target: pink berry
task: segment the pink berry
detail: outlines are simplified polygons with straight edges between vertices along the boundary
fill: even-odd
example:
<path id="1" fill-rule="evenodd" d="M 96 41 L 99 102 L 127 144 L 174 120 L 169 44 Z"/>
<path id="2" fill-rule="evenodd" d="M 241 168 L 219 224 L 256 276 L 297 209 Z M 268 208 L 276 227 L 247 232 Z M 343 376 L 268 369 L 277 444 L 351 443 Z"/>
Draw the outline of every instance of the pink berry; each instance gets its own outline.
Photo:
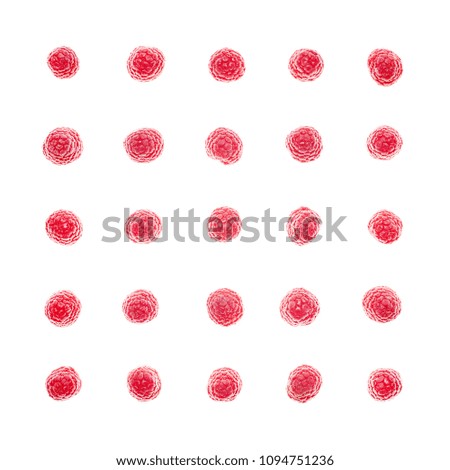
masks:
<path id="1" fill-rule="evenodd" d="M 294 400 L 302 403 L 306 402 L 317 395 L 321 387 L 322 381 L 321 374 L 314 368 L 308 365 L 303 365 L 298 367 L 290 373 L 288 380 L 287 391 L 289 397 Z"/>
<path id="2" fill-rule="evenodd" d="M 230 241 L 238 236 L 241 230 L 241 220 L 238 212 L 234 209 L 227 207 L 221 207 L 214 210 L 211 214 L 208 220 L 208 235 L 211 239 L 222 242 L 226 242 Z"/>
<path id="3" fill-rule="evenodd" d="M 218 128 L 209 135 L 206 141 L 206 151 L 208 156 L 221 162 L 226 165 L 237 162 L 242 157 L 243 145 L 241 139 L 235 132 L 230 129 L 224 128 Z"/>
<path id="4" fill-rule="evenodd" d="M 149 210 L 138 210 L 129 216 L 125 223 L 125 231 L 128 238 L 135 243 L 142 243 L 147 244 L 157 239 L 162 231 L 162 227 L 161 220 L 157 214 Z"/>
<path id="5" fill-rule="evenodd" d="M 320 310 L 319 301 L 312 293 L 305 289 L 301 288 L 295 288 L 288 293 L 283 299 L 280 306 L 280 312 L 283 319 L 292 326 L 305 325 L 310 325 L 319 313 Z"/>
<path id="6" fill-rule="evenodd" d="M 234 400 L 240 392 L 242 387 L 242 381 L 238 372 L 230 368 L 220 368 L 213 371 L 208 382 L 208 393 L 211 399 L 217 401 L 229 402 Z"/>
<path id="7" fill-rule="evenodd" d="M 289 238 L 298 245 L 303 245 L 310 242 L 316 238 L 320 230 L 321 220 L 318 214 L 306 207 L 300 207 L 292 212 L 289 217 L 287 224 L 287 233 Z"/>
<path id="8" fill-rule="evenodd" d="M 163 150 L 164 144 L 162 136 L 156 129 L 144 128 L 135 131 L 128 135 L 124 142 L 124 146 L 127 153 L 132 160 L 143 163 L 150 162 L 158 158 L 161 154 Z"/>
<path id="9" fill-rule="evenodd" d="M 380 85 L 385 86 L 389 86 L 395 83 L 400 77 L 403 71 L 401 58 L 390 50 L 384 49 L 376 49 L 369 55 L 368 62 L 369 71 L 373 79 Z"/>
<path id="10" fill-rule="evenodd" d="M 145 323 L 154 319 L 157 315 L 159 306 L 156 298 L 150 291 L 142 290 L 136 290 L 127 296 L 127 297 L 124 301 L 122 306 L 125 317 L 132 323 Z"/>
<path id="11" fill-rule="evenodd" d="M 289 68 L 290 72 L 294 78 L 303 82 L 316 80 L 322 73 L 324 65 L 322 58 L 316 51 L 308 49 L 299 49 L 294 52 L 289 61 Z"/>
<path id="12" fill-rule="evenodd" d="M 317 130 L 311 127 L 301 127 L 292 131 L 286 138 L 286 145 L 292 156 L 296 160 L 300 162 L 308 162 L 316 160 L 320 155 L 323 147 L 321 137 Z"/>
<path id="13" fill-rule="evenodd" d="M 45 314 L 51 323 L 57 326 L 62 327 L 72 325 L 78 319 L 81 309 L 81 304 L 78 298 L 70 291 L 62 290 L 52 295 L 47 302 L 45 308 Z"/>
<path id="14" fill-rule="evenodd" d="M 401 219 L 391 211 L 383 210 L 376 213 L 369 222 L 368 227 L 370 233 L 379 241 L 384 244 L 390 244 L 398 240 L 401 235 L 403 226 Z"/>
<path id="15" fill-rule="evenodd" d="M 368 385 L 368 389 L 371 396 L 376 400 L 383 401 L 388 400 L 398 395 L 402 389 L 402 383 L 400 375 L 398 372 L 392 369 L 377 369 L 370 374 Z"/>
<path id="16" fill-rule="evenodd" d="M 235 81 L 241 78 L 244 74 L 245 70 L 244 58 L 237 52 L 228 48 L 224 48 L 215 52 L 211 57 L 209 63 L 209 71 L 216 80 L 226 82 Z"/>
<path id="17" fill-rule="evenodd" d="M 156 79 L 161 73 L 164 67 L 165 60 L 161 51 L 156 48 L 152 48 L 141 46 L 134 49 L 129 56 L 127 64 L 127 68 L 130 75 L 133 79 L 144 82 L 150 81 Z"/>
<path id="18" fill-rule="evenodd" d="M 147 401 L 155 399 L 159 395 L 161 387 L 161 381 L 158 372 L 154 369 L 147 366 L 139 367 L 133 370 L 129 373 L 127 381 L 129 392 L 133 397 L 140 401 Z"/>
<path id="19" fill-rule="evenodd" d="M 363 306 L 366 313 L 369 318 L 375 321 L 383 323 L 389 322 L 395 319 L 401 312 L 401 301 L 396 292 L 388 287 L 382 286 L 370 289 L 365 295 L 363 299 Z"/>
<path id="20" fill-rule="evenodd" d="M 80 391 L 82 383 L 78 373 L 71 367 L 61 367 L 52 371 L 46 380 L 46 386 L 49 396 L 55 400 L 61 401 L 66 400 L 76 395 Z"/>
<path id="21" fill-rule="evenodd" d="M 391 159 L 400 152 L 403 142 L 399 133 L 394 129 L 388 126 L 382 126 L 373 131 L 369 136 L 367 142 L 368 150 L 373 157 L 380 160 L 389 160 Z"/>
<path id="22" fill-rule="evenodd" d="M 43 152 L 46 158 L 56 165 L 66 165 L 78 159 L 81 155 L 83 149 L 83 145 L 79 134 L 71 128 L 61 127 L 62 128 L 57 128 L 50 132 L 43 145 Z"/>
<path id="23" fill-rule="evenodd" d="M 79 68 L 79 60 L 77 56 L 73 50 L 67 47 L 58 47 L 52 51 L 49 55 L 47 59 L 47 63 L 50 69 L 55 76 L 55 77 L 64 79 L 73 77 L 77 72 Z"/>
<path id="24" fill-rule="evenodd" d="M 207 300 L 207 306 L 209 317 L 216 323 L 223 326 L 229 326 L 236 323 L 243 315 L 243 306 L 241 297 L 234 291 L 226 288 L 222 288 L 217 290 L 210 294 Z"/>
<path id="25" fill-rule="evenodd" d="M 80 219 L 75 214 L 70 211 L 64 210 L 57 210 L 49 216 L 46 222 L 46 231 L 49 238 L 59 244 L 66 245 L 71 245 L 78 241 L 81 237 L 83 228 Z"/>

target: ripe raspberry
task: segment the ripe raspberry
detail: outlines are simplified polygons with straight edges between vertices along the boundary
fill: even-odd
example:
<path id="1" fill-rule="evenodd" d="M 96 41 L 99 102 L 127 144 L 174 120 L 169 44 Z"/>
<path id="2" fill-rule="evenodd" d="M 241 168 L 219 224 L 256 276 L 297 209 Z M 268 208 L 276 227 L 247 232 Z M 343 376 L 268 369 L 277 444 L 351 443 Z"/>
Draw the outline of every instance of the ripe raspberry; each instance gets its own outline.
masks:
<path id="1" fill-rule="evenodd" d="M 245 66 L 243 57 L 237 52 L 228 48 L 224 48 L 215 52 L 211 57 L 209 63 L 209 68 L 210 72 L 215 79 L 219 81 L 228 82 L 237 80 L 243 76 L 245 71 Z"/>
<path id="2" fill-rule="evenodd" d="M 390 244 L 398 240 L 401 235 L 403 226 L 401 219 L 391 211 L 383 210 L 376 213 L 369 222 L 368 227 L 370 233 L 380 242 L 386 244 Z"/>
<path id="3" fill-rule="evenodd" d="M 230 241 L 238 236 L 241 230 L 241 220 L 238 212 L 232 208 L 226 207 L 221 207 L 214 210 L 210 216 L 208 222 L 208 234 L 211 239 L 222 242 Z"/>
<path id="4" fill-rule="evenodd" d="M 144 82 L 150 81 L 156 79 L 161 73 L 164 67 L 165 60 L 161 51 L 156 48 L 152 48 L 140 46 L 134 49 L 130 55 L 127 64 L 127 68 L 130 75 L 133 79 Z"/>
<path id="5" fill-rule="evenodd" d="M 77 56 L 73 50 L 67 47 L 58 47 L 52 51 L 49 55 L 47 59 L 47 63 L 50 69 L 54 75 L 58 78 L 70 78 L 74 76 L 77 72 L 79 68 L 79 60 Z"/>
<path id="6" fill-rule="evenodd" d="M 71 245 L 78 241 L 81 237 L 83 228 L 80 220 L 73 212 L 66 210 L 57 210 L 49 216 L 46 222 L 46 230 L 48 237 L 57 243 L 64 245 Z"/>
<path id="7" fill-rule="evenodd" d="M 376 400 L 383 401 L 388 400 L 398 395 L 402 389 L 402 383 L 400 375 L 398 372 L 392 369 L 377 369 L 370 374 L 368 385 L 368 389 L 371 396 Z"/>
<path id="8" fill-rule="evenodd" d="M 237 162 L 242 157 L 243 145 L 241 139 L 234 131 L 226 128 L 218 128 L 209 135 L 206 141 L 206 151 L 208 156 L 221 162 L 226 165 Z"/>
<path id="9" fill-rule="evenodd" d="M 387 49 L 376 49 L 369 55 L 368 62 L 369 71 L 373 79 L 380 85 L 385 86 L 389 86 L 395 83 L 399 79 L 402 74 L 402 62 L 399 56 Z"/>
<path id="10" fill-rule="evenodd" d="M 373 320 L 378 322 L 385 323 L 394 320 L 401 312 L 401 301 L 396 292 L 389 288 L 384 286 L 381 286 L 370 289 L 365 295 L 363 299 L 363 307 L 368 317 Z"/>
<path id="11" fill-rule="evenodd" d="M 242 387 L 242 381 L 238 372 L 230 368 L 220 368 L 213 371 L 208 382 L 208 394 L 212 400 L 228 402 L 234 400 L 240 392 Z"/>
<path id="12" fill-rule="evenodd" d="M 234 291 L 226 288 L 222 288 L 217 290 L 210 294 L 207 300 L 207 306 L 209 317 L 216 323 L 223 326 L 228 326 L 236 323 L 243 315 L 243 306 L 241 297 Z"/>
<path id="13" fill-rule="evenodd" d="M 161 387 L 161 383 L 159 375 L 155 369 L 145 366 L 134 369 L 130 372 L 127 380 L 129 392 L 133 397 L 140 401 L 147 401 L 155 399 L 159 395 Z"/>
<path id="14" fill-rule="evenodd" d="M 289 63 L 289 68 L 290 72 L 295 79 L 305 82 L 308 81 L 312 81 L 318 78 L 322 73 L 324 65 L 322 58 L 316 51 L 308 49 L 300 49 L 295 51 L 291 57 Z"/>
<path id="15" fill-rule="evenodd" d="M 164 142 L 161 134 L 156 129 L 143 128 L 145 129 L 140 129 L 128 135 L 124 142 L 124 146 L 127 153 L 131 159 L 137 162 L 151 162 L 160 156 L 163 150 Z"/>
<path id="16" fill-rule="evenodd" d="M 305 289 L 301 288 L 295 288 L 288 293 L 283 299 L 280 305 L 280 312 L 283 319 L 292 326 L 305 325 L 310 325 L 319 313 L 320 310 L 319 301 L 312 293 Z"/>
<path id="17" fill-rule="evenodd" d="M 122 306 L 125 317 L 132 323 L 145 323 L 154 319 L 157 315 L 159 306 L 156 298 L 150 291 L 142 290 L 136 290 L 127 296 L 127 297 L 124 301 Z"/>
<path id="18" fill-rule="evenodd" d="M 56 165 L 66 165 L 78 159 L 81 155 L 83 149 L 83 145 L 79 134 L 74 130 L 69 128 L 61 127 L 62 128 L 57 128 L 50 132 L 43 145 L 43 152 L 46 158 Z"/>
<path id="19" fill-rule="evenodd" d="M 161 220 L 154 212 L 147 210 L 138 210 L 129 216 L 125 224 L 125 231 L 128 238 L 135 243 L 149 243 L 157 239 L 161 233 L 162 229 Z"/>
<path id="20" fill-rule="evenodd" d="M 82 383 L 78 373 L 71 367 L 65 367 L 63 366 L 52 371 L 46 381 L 46 386 L 49 396 L 55 400 L 66 400 L 76 395 L 80 391 Z"/>
<path id="21" fill-rule="evenodd" d="M 78 298 L 70 291 L 62 290 L 52 295 L 47 302 L 45 308 L 45 314 L 52 324 L 61 327 L 72 325 L 78 319 L 81 309 L 81 304 Z"/>
<path id="22" fill-rule="evenodd" d="M 289 375 L 287 389 L 288 396 L 292 399 L 299 402 L 304 403 L 317 395 L 320 389 L 322 382 L 321 374 L 314 368 L 307 365 L 302 365 L 293 370 Z"/>
<path id="23" fill-rule="evenodd" d="M 389 160 L 391 159 L 400 152 L 403 142 L 399 133 L 394 129 L 387 126 L 383 126 L 378 128 L 369 135 L 367 142 L 368 149 L 370 153 L 374 158 L 382 160 Z"/>
<path id="24" fill-rule="evenodd" d="M 302 162 L 308 162 L 316 160 L 320 155 L 323 147 L 321 137 L 317 130 L 311 127 L 301 127 L 292 131 L 286 138 L 286 145 L 292 156 L 296 160 Z"/>
<path id="25" fill-rule="evenodd" d="M 303 245 L 310 242 L 316 238 L 320 230 L 321 220 L 318 214 L 306 207 L 300 207 L 292 212 L 289 217 L 287 224 L 287 230 L 288 236 L 292 241 L 298 245 Z"/>

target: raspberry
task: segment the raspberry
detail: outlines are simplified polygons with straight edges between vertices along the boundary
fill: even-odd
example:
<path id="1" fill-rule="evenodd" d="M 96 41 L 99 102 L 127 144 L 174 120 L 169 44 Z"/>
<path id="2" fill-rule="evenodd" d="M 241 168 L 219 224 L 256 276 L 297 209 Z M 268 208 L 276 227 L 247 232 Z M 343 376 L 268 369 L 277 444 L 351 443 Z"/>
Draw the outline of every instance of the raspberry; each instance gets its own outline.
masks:
<path id="1" fill-rule="evenodd" d="M 226 128 L 218 128 L 209 135 L 206 141 L 206 151 L 208 156 L 221 162 L 226 165 L 237 162 L 242 157 L 243 145 L 241 139 L 234 131 Z"/>
<path id="2" fill-rule="evenodd" d="M 224 48 L 217 51 L 211 56 L 209 63 L 209 70 L 213 77 L 218 81 L 228 82 L 238 80 L 244 75 L 245 69 L 244 58 L 237 52 L 228 48 Z"/>
<path id="3" fill-rule="evenodd" d="M 301 127 L 292 131 L 286 138 L 286 145 L 292 156 L 296 160 L 302 162 L 308 162 L 316 160 L 320 155 L 323 147 L 321 137 L 317 130 L 311 127 Z"/>
<path id="4" fill-rule="evenodd" d="M 283 319 L 292 326 L 305 325 L 310 325 L 319 313 L 320 309 L 318 300 L 312 293 L 305 289 L 301 288 L 295 288 L 288 293 L 283 299 L 280 305 L 280 312 Z"/>
<path id="5" fill-rule="evenodd" d="M 243 315 L 243 306 L 241 297 L 234 291 L 226 288 L 221 288 L 210 294 L 207 300 L 207 306 L 209 317 L 216 323 L 223 326 L 229 326 L 236 323 Z"/>
<path id="6" fill-rule="evenodd" d="M 220 207 L 213 211 L 208 220 L 208 234 L 211 239 L 222 242 L 230 241 L 238 236 L 241 230 L 241 220 L 238 212 L 232 208 L 226 207 Z"/>
<path id="7" fill-rule="evenodd" d="M 56 165 L 66 165 L 78 159 L 81 155 L 83 149 L 83 145 L 79 135 L 75 130 L 69 128 L 61 127 L 62 128 L 57 128 L 50 132 L 43 145 L 43 152 L 46 158 Z"/>
<path id="8" fill-rule="evenodd" d="M 381 286 L 370 289 L 365 295 L 363 299 L 363 307 L 368 317 L 373 320 L 378 322 L 385 323 L 394 320 L 401 312 L 401 301 L 396 292 L 389 288 L 384 286 Z"/>
<path id="9" fill-rule="evenodd" d="M 161 73 L 164 67 L 165 60 L 161 51 L 156 48 L 150 48 L 141 46 L 134 49 L 129 56 L 127 64 L 127 68 L 130 75 L 133 79 L 144 82 L 150 81 L 156 79 Z"/>
<path id="10" fill-rule="evenodd" d="M 77 72 L 79 68 L 79 61 L 77 56 L 73 50 L 67 47 L 58 47 L 52 51 L 49 55 L 47 59 L 47 63 L 50 69 L 55 76 L 55 77 L 64 79 L 73 77 Z"/>
<path id="11" fill-rule="evenodd" d="M 393 128 L 386 126 L 382 126 L 373 131 L 369 136 L 367 142 L 368 150 L 373 157 L 380 160 L 389 160 L 391 159 L 400 152 L 403 142 L 399 133 Z"/>
<path id="12" fill-rule="evenodd" d="M 82 225 L 80 220 L 73 212 L 66 210 L 57 210 L 49 216 L 46 222 L 46 232 L 50 239 L 62 245 L 71 245 L 78 241 L 82 234 Z"/>
<path id="13" fill-rule="evenodd" d="M 398 56 L 392 51 L 385 49 L 376 49 L 369 55 L 368 62 L 369 71 L 373 79 L 380 85 L 385 86 L 389 86 L 395 83 L 399 79 L 402 74 L 402 62 L 399 56 Z"/>
<path id="14" fill-rule="evenodd" d="M 61 327 L 69 326 L 76 322 L 79 316 L 81 309 L 81 304 L 78 298 L 70 291 L 62 290 L 52 295 L 47 302 L 45 308 L 45 314 L 52 324 Z"/>
<path id="15" fill-rule="evenodd" d="M 127 296 L 127 297 L 124 301 L 122 306 L 125 317 L 132 323 L 145 323 L 151 321 L 157 316 L 159 308 L 157 300 L 151 292 L 144 290 L 136 290 Z"/>
<path id="16" fill-rule="evenodd" d="M 129 216 L 125 224 L 125 231 L 128 238 L 135 243 L 149 243 L 157 239 L 161 233 L 162 229 L 161 220 L 154 212 L 147 210 L 138 210 Z"/>
<path id="17" fill-rule="evenodd" d="M 320 389 L 322 382 L 321 374 L 313 367 L 306 365 L 302 365 L 293 370 L 289 375 L 287 389 L 288 396 L 292 399 L 299 402 L 304 403 L 317 395 Z"/>
<path id="18" fill-rule="evenodd" d="M 127 380 L 129 392 L 133 397 L 140 401 L 147 401 L 155 399 L 159 395 L 161 387 L 161 383 L 159 375 L 155 369 L 145 366 L 134 369 L 130 372 Z"/>
<path id="19" fill-rule="evenodd" d="M 242 381 L 238 372 L 230 368 L 220 368 L 213 371 L 208 382 L 208 394 L 212 400 L 228 402 L 234 400 L 240 392 L 242 387 Z"/>
<path id="20" fill-rule="evenodd" d="M 401 235 L 403 226 L 401 219 L 391 211 L 383 210 L 376 213 L 369 222 L 368 227 L 370 233 L 379 241 L 384 244 L 390 244 L 398 240 Z"/>
<path id="21" fill-rule="evenodd" d="M 305 82 L 308 81 L 312 81 L 316 79 L 321 75 L 324 66 L 322 58 L 316 51 L 308 49 L 300 49 L 295 51 L 291 57 L 289 63 L 289 68 L 290 72 L 295 79 Z"/>
<path id="22" fill-rule="evenodd" d="M 78 373 L 71 367 L 65 367 L 63 366 L 52 371 L 46 381 L 46 386 L 49 396 L 55 400 L 66 400 L 76 395 L 80 391 L 82 383 Z"/>
<path id="23" fill-rule="evenodd" d="M 310 242 L 316 238 L 320 230 L 321 220 L 318 214 L 306 207 L 300 207 L 292 212 L 289 217 L 287 224 L 287 230 L 288 236 L 292 241 L 298 245 L 303 245 Z"/>
<path id="24" fill-rule="evenodd" d="M 128 135 L 124 142 L 124 146 L 127 153 L 132 160 L 143 163 L 152 161 L 158 158 L 163 151 L 164 143 L 162 136 L 156 129 L 143 128 L 135 131 Z"/>
<path id="25" fill-rule="evenodd" d="M 376 400 L 383 401 L 388 400 L 398 395 L 402 389 L 402 383 L 400 375 L 398 372 L 392 369 L 377 369 L 370 374 L 368 385 L 368 389 L 371 396 Z"/>

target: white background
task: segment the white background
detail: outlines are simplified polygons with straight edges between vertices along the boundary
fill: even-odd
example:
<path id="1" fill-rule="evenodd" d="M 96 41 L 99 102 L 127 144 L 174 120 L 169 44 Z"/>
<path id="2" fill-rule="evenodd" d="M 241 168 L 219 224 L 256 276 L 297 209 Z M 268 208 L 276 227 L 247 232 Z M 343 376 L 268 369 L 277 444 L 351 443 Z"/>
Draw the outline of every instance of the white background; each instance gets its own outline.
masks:
<path id="1" fill-rule="evenodd" d="M 1 266 L 2 276 L 0 330 L 1 365 L 1 469 L 116 469 L 115 457 L 212 456 L 257 458 L 262 454 L 333 454 L 336 470 L 448 468 L 445 433 L 448 429 L 448 279 L 444 277 L 448 260 L 448 140 L 449 74 L 447 21 L 443 2 L 341 1 L 172 1 L 73 2 L 47 1 L 5 2 L 0 13 L 1 65 L 0 113 Z M 235 207 L 242 216 L 261 216 L 267 207 L 279 218 L 305 204 L 323 216 L 330 205 L 336 216 L 348 215 L 341 227 L 349 242 L 322 242 L 303 247 L 279 242 L 213 244 L 170 241 L 162 244 L 102 243 L 102 219 L 123 214 L 123 208 L 152 210 L 164 217 L 193 208 L 202 218 L 221 205 Z M 281 320 L 278 309 L 281 298 L 293 287 L 307 287 L 321 300 L 321 314 L 310 327 L 292 328 Z M 65 167 L 54 166 L 42 156 L 42 144 L 48 132 L 58 126 L 74 127 L 81 135 L 85 149 L 81 159 Z M 395 289 L 403 300 L 403 314 L 389 325 L 372 322 L 363 313 L 360 300 L 368 288 L 385 284 Z M 242 295 L 246 312 L 239 324 L 226 329 L 210 322 L 204 304 L 209 293 L 219 287 L 230 287 Z M 140 127 L 155 127 L 165 136 L 164 155 L 149 165 L 135 164 L 124 153 L 122 142 L 128 133 Z M 240 163 L 227 167 L 206 157 L 203 144 L 209 132 L 220 126 L 233 128 L 245 143 Z M 162 76 L 150 83 L 137 83 L 127 74 L 126 61 L 131 49 L 140 45 L 160 47 L 167 60 Z M 303 165 L 291 159 L 284 145 L 285 136 L 301 125 L 316 126 L 323 138 L 325 150 L 317 162 Z M 84 224 L 83 238 L 73 247 L 57 246 L 45 236 L 44 219 L 57 208 L 77 212 Z M 60 330 L 48 322 L 42 310 L 48 297 L 57 290 L 70 289 L 82 300 L 82 315 L 74 326 Z M 291 369 L 306 362 L 321 371 L 324 381 L 318 397 L 303 405 L 288 399 L 284 388 Z M 404 73 L 397 85 L 387 88 L 376 85 L 365 65 L 371 50 L 382 47 L 394 50 L 403 59 Z M 244 56 L 247 69 L 243 79 L 229 85 L 214 81 L 206 68 L 211 54 L 222 47 L 234 48 Z M 125 320 L 120 307 L 127 294 L 138 288 L 150 289 L 160 301 L 159 317 L 147 325 L 133 325 Z M 224 365 L 237 369 L 243 380 L 243 391 L 233 403 L 212 402 L 205 393 L 209 372 Z M 155 401 L 142 404 L 129 396 L 125 378 L 132 368 L 146 364 L 159 370 L 163 391 Z M 373 160 L 366 150 L 366 136 L 379 125 L 396 127 L 404 139 L 403 151 L 390 163 Z M 80 394 L 67 402 L 51 401 L 44 388 L 47 375 L 62 364 L 75 367 L 84 382 Z M 295 81 L 286 69 L 291 53 L 302 47 L 318 49 L 326 64 L 321 78 L 311 84 Z M 376 403 L 367 392 L 367 379 L 372 369 L 392 367 L 402 374 L 404 389 L 393 401 Z M 404 220 L 402 239 L 389 247 L 376 242 L 367 231 L 367 221 L 379 209 L 390 209 Z M 80 59 L 80 70 L 72 80 L 56 80 L 45 63 L 49 51 L 63 44 L 73 48 Z"/>

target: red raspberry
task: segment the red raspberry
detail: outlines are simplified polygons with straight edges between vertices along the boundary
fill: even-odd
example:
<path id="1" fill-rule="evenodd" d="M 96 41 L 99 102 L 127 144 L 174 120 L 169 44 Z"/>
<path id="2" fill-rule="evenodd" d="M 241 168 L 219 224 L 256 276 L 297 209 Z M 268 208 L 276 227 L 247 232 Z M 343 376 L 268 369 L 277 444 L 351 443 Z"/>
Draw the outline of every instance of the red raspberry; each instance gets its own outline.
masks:
<path id="1" fill-rule="evenodd" d="M 46 229 L 48 237 L 57 243 L 64 245 L 71 245 L 78 241 L 81 237 L 83 228 L 80 220 L 73 212 L 66 210 L 57 210 L 49 216 L 46 222 Z"/>
<path id="2" fill-rule="evenodd" d="M 206 151 L 208 156 L 221 162 L 226 165 L 237 162 L 242 157 L 243 145 L 241 139 L 234 131 L 226 128 L 218 128 L 209 135 L 206 141 Z"/>
<path id="3" fill-rule="evenodd" d="M 72 325 L 78 319 L 81 309 L 81 304 L 78 298 L 70 291 L 62 290 L 52 295 L 47 302 L 45 308 L 45 314 L 52 324 L 61 327 Z"/>
<path id="4" fill-rule="evenodd" d="M 157 315 L 159 306 L 156 298 L 150 291 L 142 290 L 137 290 L 128 295 L 124 301 L 122 306 L 125 317 L 132 323 L 145 323 L 154 319 Z"/>
<path id="5" fill-rule="evenodd" d="M 130 55 L 127 64 L 128 72 L 133 79 L 144 82 L 150 81 L 156 79 L 161 73 L 164 67 L 165 60 L 161 51 L 156 48 L 152 48 L 140 46 L 134 49 Z"/>
<path id="6" fill-rule="evenodd" d="M 54 75 L 58 78 L 70 78 L 74 76 L 77 72 L 79 68 L 79 61 L 77 56 L 73 50 L 67 47 L 58 47 L 52 51 L 49 55 L 47 59 L 47 63 L 50 69 Z"/>
<path id="7" fill-rule="evenodd" d="M 396 292 L 389 288 L 384 286 L 381 286 L 370 289 L 365 295 L 363 299 L 363 306 L 366 313 L 369 318 L 378 322 L 385 323 L 394 320 L 401 312 L 401 301 Z"/>
<path id="8" fill-rule="evenodd" d="M 127 153 L 131 159 L 137 162 L 150 162 L 158 158 L 163 151 L 164 143 L 162 136 L 156 129 L 143 128 L 145 129 L 140 129 L 128 135 L 124 142 L 124 146 Z"/>
<path id="9" fill-rule="evenodd" d="M 370 233 L 380 242 L 386 244 L 390 244 L 398 240 L 401 235 L 403 226 L 401 219 L 391 211 L 383 210 L 376 213 L 369 222 L 368 227 Z"/>
<path id="10" fill-rule="evenodd" d="M 391 159 L 400 152 L 403 142 L 399 133 L 394 129 L 387 126 L 383 126 L 378 128 L 369 135 L 367 142 L 368 149 L 370 153 L 374 158 L 382 160 L 389 160 Z"/>
<path id="11" fill-rule="evenodd" d="M 145 366 L 134 369 L 130 372 L 127 380 L 129 392 L 133 397 L 140 401 L 147 401 L 155 399 L 159 395 L 161 387 L 161 383 L 159 375 L 155 369 Z"/>
<path id="12" fill-rule="evenodd" d="M 216 80 L 226 82 L 238 80 L 244 75 L 245 69 L 244 58 L 237 52 L 227 48 L 216 51 L 211 57 L 209 63 L 209 71 Z"/>
<path id="13" fill-rule="evenodd" d="M 400 375 L 398 372 L 392 369 L 377 369 L 370 374 L 368 385 L 370 395 L 376 400 L 383 401 L 388 400 L 398 395 L 402 389 L 402 383 Z"/>
<path id="14" fill-rule="evenodd" d="M 46 381 L 46 386 L 49 396 L 55 400 L 66 400 L 76 395 L 80 391 L 82 383 L 78 373 L 71 367 L 65 367 L 63 366 L 52 371 Z"/>
<path id="15" fill-rule="evenodd" d="M 303 365 L 298 367 L 290 373 L 288 380 L 287 391 L 289 397 L 294 400 L 302 403 L 306 402 L 317 395 L 320 389 L 322 382 L 321 374 L 314 368 L 307 365 Z"/>
<path id="16" fill-rule="evenodd" d="M 214 210 L 210 216 L 208 222 L 208 234 L 211 239 L 222 242 L 230 241 L 238 236 L 241 230 L 241 220 L 238 212 L 232 208 L 226 207 L 221 207 Z"/>
<path id="17" fill-rule="evenodd" d="M 56 165 L 66 165 L 78 159 L 81 155 L 83 149 L 83 145 L 79 134 L 74 130 L 69 128 L 61 127 L 62 128 L 57 128 L 50 132 L 43 145 L 43 152 L 46 158 Z"/>
<path id="18" fill-rule="evenodd" d="M 292 76 L 298 80 L 305 82 L 308 81 L 312 81 L 318 78 L 322 73 L 324 65 L 322 58 L 316 51 L 308 49 L 300 49 L 295 51 L 291 57 L 289 63 L 289 69 Z"/>
<path id="19" fill-rule="evenodd" d="M 242 387 L 242 381 L 238 372 L 230 368 L 220 368 L 213 371 L 208 382 L 208 394 L 212 400 L 228 402 L 234 400 L 240 392 Z"/>
<path id="20" fill-rule="evenodd" d="M 300 207 L 292 212 L 289 217 L 287 224 L 287 229 L 288 237 L 295 243 L 299 245 L 303 245 L 310 242 L 316 238 L 320 230 L 321 220 L 318 214 L 306 207 Z"/>
<path id="21" fill-rule="evenodd" d="M 221 288 L 210 294 L 207 300 L 207 307 L 210 318 L 216 323 L 223 326 L 228 326 L 236 323 L 243 315 L 243 306 L 241 297 L 234 291 L 226 288 Z"/>
<path id="22" fill-rule="evenodd" d="M 157 239 L 161 233 L 162 229 L 161 219 L 153 212 L 148 210 L 138 210 L 129 216 L 125 224 L 125 231 L 128 238 L 135 243 L 149 243 Z"/>
<path id="23" fill-rule="evenodd" d="M 402 62 L 399 56 L 398 56 L 392 51 L 385 49 L 376 49 L 369 55 L 368 62 L 369 71 L 373 79 L 380 85 L 385 86 L 389 86 L 395 83 L 399 79 L 402 74 Z"/>
<path id="24" fill-rule="evenodd" d="M 296 160 L 302 162 L 308 162 L 316 160 L 320 155 L 323 147 L 321 137 L 317 130 L 311 127 L 301 127 L 292 131 L 286 138 L 286 145 L 292 156 Z"/>
<path id="25" fill-rule="evenodd" d="M 319 301 L 312 293 L 305 289 L 301 288 L 295 288 L 288 293 L 283 299 L 280 305 L 280 312 L 283 319 L 292 326 L 305 325 L 310 325 L 319 313 L 320 310 Z"/>

